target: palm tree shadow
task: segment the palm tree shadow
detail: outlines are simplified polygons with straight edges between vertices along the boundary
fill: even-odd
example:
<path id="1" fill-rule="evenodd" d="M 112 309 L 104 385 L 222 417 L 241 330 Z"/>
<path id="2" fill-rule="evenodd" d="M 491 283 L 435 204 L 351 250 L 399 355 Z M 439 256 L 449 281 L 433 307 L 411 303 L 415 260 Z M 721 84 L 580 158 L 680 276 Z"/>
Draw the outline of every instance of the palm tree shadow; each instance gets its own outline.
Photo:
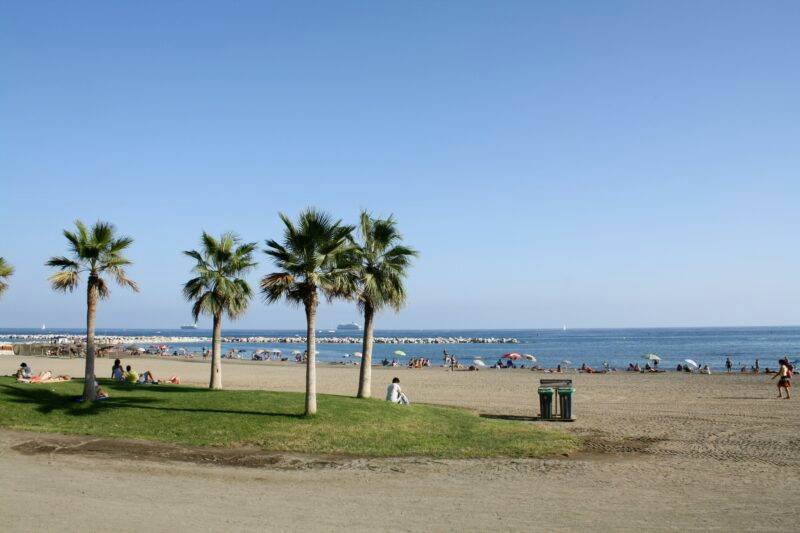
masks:
<path id="1" fill-rule="evenodd" d="M 68 414 L 78 416 L 95 415 L 109 408 L 128 407 L 142 408 L 160 400 L 145 398 L 109 398 L 105 400 L 88 403 L 77 401 L 79 397 L 67 396 L 46 388 L 37 386 L 23 387 L 7 385 L 3 384 L 4 393 L 11 403 L 30 404 L 37 404 L 36 410 L 43 414 L 48 414 L 58 410 Z"/>
<path id="2" fill-rule="evenodd" d="M 57 411 L 76 416 L 94 415 L 109 409 L 120 409 L 129 408 L 194 413 L 203 413 L 260 416 L 299 419 L 306 418 L 303 414 L 201 407 L 171 407 L 153 405 L 164 401 L 156 398 L 128 397 L 114 397 L 113 391 L 130 390 L 137 386 L 122 384 L 108 385 L 104 383 L 107 389 L 112 392 L 111 397 L 105 400 L 89 403 L 77 401 L 79 397 L 64 395 L 49 389 L 36 386 L 24 386 L 0 385 L 4 389 L 3 393 L 9 402 L 24 404 L 37 404 L 36 410 L 44 415 Z M 209 390 L 152 385 L 147 386 L 145 390 L 194 392 L 199 395 L 215 393 Z"/>

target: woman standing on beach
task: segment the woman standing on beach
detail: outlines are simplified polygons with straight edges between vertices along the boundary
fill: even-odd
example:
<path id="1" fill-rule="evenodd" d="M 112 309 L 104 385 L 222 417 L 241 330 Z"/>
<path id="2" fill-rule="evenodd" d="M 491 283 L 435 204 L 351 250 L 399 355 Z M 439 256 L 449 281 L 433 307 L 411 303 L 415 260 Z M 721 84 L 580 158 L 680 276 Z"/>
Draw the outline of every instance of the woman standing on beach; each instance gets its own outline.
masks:
<path id="1" fill-rule="evenodd" d="M 791 378 L 793 374 L 793 367 L 789 364 L 788 359 L 784 358 L 784 359 L 779 360 L 780 370 L 773 375 L 772 380 L 779 376 L 779 380 L 777 384 L 778 390 L 778 398 L 782 398 L 781 389 L 785 389 L 786 395 L 785 399 L 790 399 L 789 390 L 791 386 Z"/>

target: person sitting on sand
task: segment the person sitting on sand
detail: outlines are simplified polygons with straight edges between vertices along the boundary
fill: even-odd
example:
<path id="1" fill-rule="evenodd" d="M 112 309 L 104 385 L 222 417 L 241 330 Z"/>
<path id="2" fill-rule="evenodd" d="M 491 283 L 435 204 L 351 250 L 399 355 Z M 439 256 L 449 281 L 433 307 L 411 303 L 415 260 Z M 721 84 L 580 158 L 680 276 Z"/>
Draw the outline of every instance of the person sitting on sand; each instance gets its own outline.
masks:
<path id="1" fill-rule="evenodd" d="M 400 381 L 398 377 L 394 377 L 391 383 L 387 389 L 387 393 L 386 400 L 392 403 L 406 405 L 411 404 L 406 396 L 402 391 L 400 385 Z"/>
<path id="2" fill-rule="evenodd" d="M 786 393 L 785 399 L 790 399 L 789 389 L 791 388 L 791 378 L 793 375 L 793 367 L 786 358 L 784 358 L 778 361 L 780 366 L 778 371 L 773 376 L 771 379 L 780 378 L 777 384 L 778 390 L 778 398 L 783 398 L 781 391 L 782 388 Z"/>
<path id="3" fill-rule="evenodd" d="M 683 367 L 679 362 L 676 368 L 676 371 L 679 372 L 683 371 Z"/>
<path id="4" fill-rule="evenodd" d="M 708 364 L 705 364 L 701 370 L 700 371 L 701 375 L 702 374 L 710 375 L 712 373 Z"/>
<path id="5" fill-rule="evenodd" d="M 124 381 L 125 377 L 124 376 L 124 371 L 120 359 L 116 359 L 112 368 L 112 372 L 111 376 L 113 380 L 120 381 Z"/>

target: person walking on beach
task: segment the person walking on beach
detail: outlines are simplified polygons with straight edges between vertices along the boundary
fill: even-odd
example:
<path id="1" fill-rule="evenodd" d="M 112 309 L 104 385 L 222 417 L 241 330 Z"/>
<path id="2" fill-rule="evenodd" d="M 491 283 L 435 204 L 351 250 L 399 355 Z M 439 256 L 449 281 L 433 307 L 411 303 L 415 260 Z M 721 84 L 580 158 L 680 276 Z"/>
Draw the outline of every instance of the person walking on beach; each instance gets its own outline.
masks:
<path id="1" fill-rule="evenodd" d="M 731 360 L 729 356 L 728 358 L 727 356 L 725 364 L 727 374 L 732 372 L 732 367 L 733 365 Z"/>
<path id="2" fill-rule="evenodd" d="M 779 376 L 779 380 L 777 384 L 778 390 L 778 398 L 782 398 L 781 389 L 783 389 L 786 393 L 785 399 L 790 399 L 789 389 L 791 386 L 791 378 L 793 374 L 793 368 L 786 358 L 779 360 L 780 369 L 773 375 L 772 380 Z"/>

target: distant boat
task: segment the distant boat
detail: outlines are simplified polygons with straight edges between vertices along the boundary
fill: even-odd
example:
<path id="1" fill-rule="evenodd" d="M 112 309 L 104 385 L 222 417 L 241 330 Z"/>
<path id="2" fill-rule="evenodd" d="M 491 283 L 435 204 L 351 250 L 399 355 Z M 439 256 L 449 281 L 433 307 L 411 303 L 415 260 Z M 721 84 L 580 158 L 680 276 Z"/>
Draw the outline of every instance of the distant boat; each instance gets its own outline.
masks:
<path id="1" fill-rule="evenodd" d="M 42 325 L 41 329 L 44 330 L 46 330 L 46 328 L 45 324 L 42 324 Z"/>
<path id="2" fill-rule="evenodd" d="M 350 323 L 348 324 L 340 324 L 338 325 L 336 330 L 337 332 L 352 331 L 360 331 L 363 329 L 362 328 L 359 324 L 355 323 Z"/>
<path id="3" fill-rule="evenodd" d="M 565 325 L 563 325 L 562 330 L 565 331 L 567 330 L 567 326 Z"/>
<path id="4" fill-rule="evenodd" d="M 198 329 L 197 323 L 193 323 L 195 324 L 191 324 L 183 325 L 180 327 L 180 329 L 185 330 L 194 330 Z"/>

